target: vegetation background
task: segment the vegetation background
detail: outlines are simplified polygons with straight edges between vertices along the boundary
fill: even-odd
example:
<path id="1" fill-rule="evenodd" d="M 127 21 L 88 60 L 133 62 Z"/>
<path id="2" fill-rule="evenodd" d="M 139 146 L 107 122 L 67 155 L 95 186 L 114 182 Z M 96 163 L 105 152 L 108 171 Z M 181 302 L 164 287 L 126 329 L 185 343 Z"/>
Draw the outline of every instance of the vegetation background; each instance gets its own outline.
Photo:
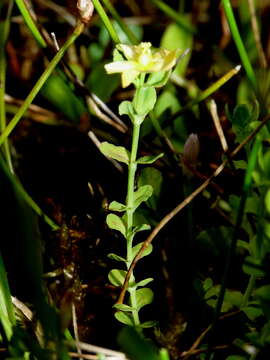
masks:
<path id="1" fill-rule="evenodd" d="M 270 135 L 269 131 L 270 83 L 270 0 L 199 0 L 143 1 L 93 0 L 94 11 L 86 20 L 79 11 L 75 1 L 2 0 L 0 4 L 0 194 L 1 198 L 0 289 L 0 357 L 6 359 L 125 359 L 225 359 L 229 360 L 268 359 L 270 348 L 270 226 Z M 103 66 L 111 62 L 116 43 L 136 45 L 142 42 L 150 42 L 157 48 L 188 50 L 180 59 L 165 87 L 159 88 L 156 106 L 143 123 L 140 137 L 139 156 L 165 154 L 152 165 L 140 165 L 137 178 L 137 185 L 152 184 L 154 194 L 136 211 L 135 224 L 148 223 L 155 232 L 141 232 L 135 240 L 140 244 L 152 236 L 153 252 L 137 263 L 134 271 L 139 278 L 150 277 L 155 280 L 149 285 L 154 295 L 153 302 L 146 300 L 141 313 L 143 321 L 154 320 L 153 326 L 143 330 L 126 327 L 114 318 L 114 306 L 121 289 L 109 283 L 108 276 L 116 261 L 107 255 L 115 252 L 124 256 L 125 247 L 122 236 L 106 225 L 109 203 L 114 200 L 125 202 L 128 174 L 122 164 L 100 153 L 100 143 L 105 141 L 131 148 L 131 129 L 128 117 L 118 115 L 118 106 L 122 100 L 132 100 L 135 91 L 130 87 L 122 89 L 120 75 L 107 75 Z"/>

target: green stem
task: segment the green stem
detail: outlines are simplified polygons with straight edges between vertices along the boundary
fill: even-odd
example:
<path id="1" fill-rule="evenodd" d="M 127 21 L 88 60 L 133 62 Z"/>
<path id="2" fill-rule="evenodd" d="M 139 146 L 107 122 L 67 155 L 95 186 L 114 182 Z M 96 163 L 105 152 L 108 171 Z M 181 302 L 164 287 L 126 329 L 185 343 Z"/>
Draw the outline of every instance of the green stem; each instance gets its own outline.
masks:
<path id="1" fill-rule="evenodd" d="M 23 17 L 25 22 L 32 34 L 36 40 L 40 47 L 45 48 L 47 45 L 44 39 L 32 17 L 24 0 L 15 0 L 18 7 Z"/>
<path id="2" fill-rule="evenodd" d="M 137 166 L 136 162 L 139 140 L 140 128 L 140 124 L 134 123 L 133 127 L 131 151 L 130 160 L 128 168 L 128 175 L 127 198 L 127 213 L 126 211 L 127 217 L 127 269 L 128 269 L 133 259 L 132 245 L 133 241 L 133 227 L 134 205 L 134 200 L 135 178 Z M 130 290 L 130 296 L 131 306 L 135 308 L 137 307 L 136 290 Z M 132 313 L 135 326 L 140 324 L 139 315 L 137 310 L 134 310 Z"/>
<path id="3" fill-rule="evenodd" d="M 256 279 L 257 277 L 255 275 L 251 275 L 249 279 L 249 281 L 244 295 L 241 307 L 243 308 L 247 306 L 248 304 L 249 299 L 255 285 Z"/>
<path id="4" fill-rule="evenodd" d="M 6 77 L 6 62 L 5 51 L 6 41 L 9 33 L 10 25 L 10 17 L 13 6 L 13 1 L 10 1 L 7 12 L 6 18 L 2 26 L 2 32 L 0 42 L 0 132 L 3 132 L 6 126 L 6 116 L 5 99 Z M 11 172 L 14 173 L 13 169 L 10 151 L 8 140 L 3 143 L 3 151 L 6 161 Z"/>
<path id="5" fill-rule="evenodd" d="M 210 96 L 226 83 L 241 70 L 241 65 L 237 65 L 236 67 L 232 69 L 215 82 L 206 89 L 202 91 L 201 92 L 197 97 L 189 102 L 172 116 L 169 120 L 172 120 L 181 115 L 186 111 L 190 109 L 194 106 L 208 98 Z M 165 126 L 166 124 L 166 120 L 164 124 Z"/>
<path id="6" fill-rule="evenodd" d="M 244 68 L 246 72 L 248 78 L 254 89 L 256 89 L 257 84 L 256 77 L 251 64 L 245 48 L 234 16 L 230 0 L 222 0 L 225 12 L 230 28 L 232 35 Z"/>
<path id="7" fill-rule="evenodd" d="M 93 0 L 93 4 L 100 17 L 106 28 L 113 41 L 116 43 L 120 43 L 120 40 L 111 22 L 99 0 Z"/>
<path id="8" fill-rule="evenodd" d="M 122 19 L 115 8 L 110 1 L 111 0 L 102 0 L 102 1 L 112 15 L 119 25 L 125 34 L 128 38 L 131 44 L 134 45 L 138 44 L 139 41 L 127 25 Z"/>
<path id="9" fill-rule="evenodd" d="M 12 119 L 1 135 L 0 138 L 0 145 L 2 145 L 18 123 L 42 87 L 57 65 L 62 58 L 67 49 L 69 48 L 76 39 L 82 32 L 84 28 L 84 26 L 80 21 L 76 26 L 72 34 L 56 54 L 34 86 L 22 105 L 16 114 Z"/>

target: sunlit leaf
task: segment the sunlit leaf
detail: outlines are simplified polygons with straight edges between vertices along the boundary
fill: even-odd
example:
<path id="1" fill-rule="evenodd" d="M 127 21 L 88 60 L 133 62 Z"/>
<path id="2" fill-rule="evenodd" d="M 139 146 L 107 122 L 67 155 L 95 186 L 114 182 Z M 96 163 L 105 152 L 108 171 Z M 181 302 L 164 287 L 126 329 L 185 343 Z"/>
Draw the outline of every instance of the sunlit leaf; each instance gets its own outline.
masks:
<path id="1" fill-rule="evenodd" d="M 108 256 L 110 259 L 121 262 L 127 262 L 125 261 L 127 260 L 122 257 L 113 253 L 109 253 Z"/>
<path id="2" fill-rule="evenodd" d="M 150 304 L 153 300 L 154 294 L 152 290 L 148 288 L 143 288 L 136 290 L 137 308 L 139 310 L 146 305 Z"/>
<path id="3" fill-rule="evenodd" d="M 148 278 L 143 280 L 142 280 L 137 283 L 136 282 L 136 287 L 141 287 L 145 286 L 154 280 L 153 278 Z"/>
<path id="4" fill-rule="evenodd" d="M 110 271 L 108 275 L 108 278 L 112 285 L 116 286 L 117 287 L 121 287 L 123 285 L 127 271 L 124 270 L 114 269 Z"/>
<path id="5" fill-rule="evenodd" d="M 132 248 L 133 258 L 135 257 L 141 248 L 143 244 L 143 242 L 142 242 L 138 244 Z M 149 244 L 145 250 L 144 251 L 142 255 L 142 257 L 144 257 L 148 255 L 152 252 L 153 248 L 152 244 Z"/>
<path id="6" fill-rule="evenodd" d="M 145 186 L 140 186 L 137 191 L 135 191 L 134 195 L 134 199 L 133 208 L 136 209 L 141 203 L 146 201 L 152 196 L 153 190 L 152 186 L 150 185 L 143 185 Z"/>
<path id="7" fill-rule="evenodd" d="M 133 233 L 136 233 L 142 231 L 150 230 L 151 228 L 152 227 L 148 224 L 140 224 L 142 225 L 135 226 L 133 230 Z"/>
<path id="8" fill-rule="evenodd" d="M 139 158 L 136 162 L 139 164 L 151 164 L 153 163 L 164 155 L 162 152 L 161 154 L 157 155 L 150 156 L 146 156 Z"/>
<path id="9" fill-rule="evenodd" d="M 114 314 L 114 315 L 117 320 L 122 323 L 126 325 L 133 326 L 134 326 L 134 323 L 132 319 L 131 315 L 126 312 L 119 311 Z"/>
<path id="10" fill-rule="evenodd" d="M 114 201 L 110 203 L 109 206 L 109 210 L 113 211 L 120 212 L 126 211 L 126 205 L 123 204 L 116 201 Z"/>
<path id="11" fill-rule="evenodd" d="M 116 304 L 112 307 L 120 311 L 126 312 L 130 312 L 134 310 L 135 309 L 130 306 L 125 304 Z"/>
<path id="12" fill-rule="evenodd" d="M 122 219 L 118 216 L 114 214 L 109 214 L 106 219 L 107 224 L 111 229 L 116 230 L 122 233 L 123 236 L 126 237 L 126 227 Z"/>
<path id="13" fill-rule="evenodd" d="M 121 162 L 128 164 L 129 164 L 130 154 L 128 150 L 121 146 L 117 146 L 109 143 L 107 142 L 102 142 L 100 146 L 100 151 L 107 157 L 109 157 Z"/>

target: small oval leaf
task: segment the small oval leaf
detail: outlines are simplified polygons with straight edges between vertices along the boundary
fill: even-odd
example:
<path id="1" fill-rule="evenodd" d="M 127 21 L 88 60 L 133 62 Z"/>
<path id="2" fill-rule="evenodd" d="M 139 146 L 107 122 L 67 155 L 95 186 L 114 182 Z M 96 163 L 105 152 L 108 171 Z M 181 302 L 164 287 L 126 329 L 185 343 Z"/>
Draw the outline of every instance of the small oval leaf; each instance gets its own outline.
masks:
<path id="1" fill-rule="evenodd" d="M 153 300 L 154 294 L 152 290 L 148 288 L 140 288 L 142 289 L 136 290 L 137 308 L 138 311 L 143 307 L 146 305 L 150 304 Z"/>
<path id="2" fill-rule="evenodd" d="M 142 242 L 138 244 L 132 248 L 133 258 L 135 257 L 141 248 L 143 244 L 143 242 Z M 145 250 L 144 251 L 142 255 L 142 257 L 144 257 L 148 255 L 152 252 L 153 248 L 152 244 L 149 244 Z"/>
<path id="3" fill-rule="evenodd" d="M 125 304 L 116 304 L 112 307 L 120 311 L 126 312 L 130 312 L 134 310 L 135 309 L 130 306 Z"/>
<path id="4" fill-rule="evenodd" d="M 108 275 L 108 278 L 112 285 L 119 287 L 123 285 L 127 271 L 116 269 L 114 269 L 110 271 Z"/>
<path id="5" fill-rule="evenodd" d="M 149 328 L 157 326 L 158 322 L 156 321 L 147 321 L 140 324 L 141 329 L 142 328 Z"/>
<path id="6" fill-rule="evenodd" d="M 152 195 L 153 191 L 153 189 L 151 185 L 146 185 L 139 187 L 137 191 L 135 191 L 134 195 L 134 199 L 133 206 L 134 210 L 143 202 L 148 200 Z"/>
<path id="7" fill-rule="evenodd" d="M 106 218 L 107 225 L 112 229 L 121 232 L 124 237 L 126 237 L 126 228 L 124 223 L 122 219 L 118 216 L 114 214 L 109 214 Z"/>
<path id="8" fill-rule="evenodd" d="M 114 211 L 121 212 L 126 211 L 126 207 L 127 209 L 126 205 L 123 204 L 116 201 L 114 201 L 110 203 L 109 206 L 109 210 Z"/>
<path id="9" fill-rule="evenodd" d="M 163 156 L 164 156 L 164 153 L 162 153 L 158 155 L 146 156 L 139 158 L 136 162 L 139 164 L 151 164 L 155 162 L 157 160 Z"/>
<path id="10" fill-rule="evenodd" d="M 134 234 L 138 232 L 143 231 L 150 230 L 151 228 L 152 227 L 148 224 L 140 224 L 142 225 L 135 226 L 133 230 L 133 232 Z"/>
<path id="11" fill-rule="evenodd" d="M 109 143 L 107 142 L 102 142 L 100 146 L 100 150 L 104 156 L 109 157 L 123 163 L 129 164 L 130 154 L 128 150 L 121 146 L 117 146 Z"/>
<path id="12" fill-rule="evenodd" d="M 127 262 L 125 261 L 127 260 L 122 257 L 113 253 L 110 253 L 107 255 L 108 257 L 109 258 L 116 261 L 123 262 Z"/>
<path id="13" fill-rule="evenodd" d="M 123 312 L 119 311 L 114 314 L 114 315 L 117 320 L 122 323 L 126 325 L 133 326 L 134 326 L 134 325 L 131 315 L 130 316 L 127 312 Z"/>
<path id="14" fill-rule="evenodd" d="M 154 280 L 153 278 L 147 278 L 143 280 L 142 280 L 137 283 L 136 282 L 136 287 L 141 287 L 145 286 Z"/>

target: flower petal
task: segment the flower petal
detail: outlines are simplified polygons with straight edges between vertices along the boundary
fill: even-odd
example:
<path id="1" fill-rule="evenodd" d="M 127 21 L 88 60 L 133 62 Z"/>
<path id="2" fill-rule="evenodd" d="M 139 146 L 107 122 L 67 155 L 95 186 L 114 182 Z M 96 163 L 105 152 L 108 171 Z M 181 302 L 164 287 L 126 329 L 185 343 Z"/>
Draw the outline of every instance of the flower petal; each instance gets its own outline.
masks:
<path id="1" fill-rule="evenodd" d="M 134 69 L 134 63 L 129 61 L 116 61 L 105 65 L 105 69 L 108 74 L 117 73 L 121 73 L 121 72 Z"/>
<path id="2" fill-rule="evenodd" d="M 134 58 L 135 52 L 135 48 L 137 47 L 130 45 L 123 44 L 119 44 L 116 46 L 118 50 L 122 51 L 127 60 L 130 60 Z"/>

